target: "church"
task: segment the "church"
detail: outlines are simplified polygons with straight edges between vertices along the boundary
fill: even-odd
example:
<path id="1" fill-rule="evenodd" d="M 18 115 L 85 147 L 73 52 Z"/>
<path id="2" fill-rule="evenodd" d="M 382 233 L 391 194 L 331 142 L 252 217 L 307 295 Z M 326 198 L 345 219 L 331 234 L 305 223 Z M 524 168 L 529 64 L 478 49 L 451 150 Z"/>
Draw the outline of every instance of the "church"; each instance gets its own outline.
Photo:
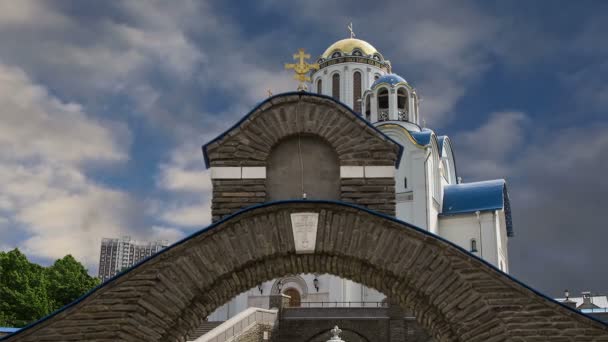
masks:
<path id="1" fill-rule="evenodd" d="M 311 80 L 313 93 L 339 101 L 357 116 L 364 123 L 376 129 L 399 146 L 398 159 L 394 166 L 377 166 L 370 157 L 369 165 L 344 165 L 334 169 L 323 167 L 323 161 L 332 159 L 332 150 L 306 134 L 275 146 L 269 158 L 267 184 L 281 190 L 270 194 L 270 200 L 307 199 L 338 200 L 339 187 L 348 188 L 349 180 L 364 178 L 373 183 L 370 187 L 394 186 L 395 211 L 386 213 L 452 242 L 508 273 L 508 239 L 514 235 L 506 183 L 503 179 L 466 183 L 461 182 L 457 172 L 457 165 L 451 141 L 447 135 L 437 135 L 432 129 L 424 127 L 420 109 L 420 99 L 414 85 L 398 74 L 393 73 L 390 61 L 370 43 L 353 37 L 348 37 L 332 44 L 321 54 L 307 79 Z M 299 274 L 264 282 L 235 298 L 208 317 L 212 321 L 224 321 L 249 307 L 268 307 L 270 296 L 282 293 L 290 296 L 290 306 L 324 306 L 375 305 L 385 300 L 385 296 L 377 291 L 354 282 L 331 275 L 311 274 Z M 364 194 L 348 197 L 349 202 L 378 209 L 382 199 Z M 216 181 L 233 178 L 235 170 L 229 167 L 211 167 L 212 178 Z M 303 63 L 304 52 L 301 51 L 293 57 Z M 283 166 L 286 160 L 292 158 L 291 164 Z M 301 90 L 308 86 L 301 83 Z"/>
<path id="2" fill-rule="evenodd" d="M 321 342 L 341 340 L 352 342 L 553 341 L 608 342 L 608 324 L 582 313 L 572 306 L 554 300 L 509 275 L 508 241 L 514 234 L 506 182 L 502 179 L 466 183 L 459 178 L 455 151 L 450 139 L 426 127 L 419 92 L 407 79 L 394 73 L 390 62 L 369 43 L 355 38 L 351 31 L 351 37 L 331 44 L 314 62 L 302 49 L 293 55 L 295 62 L 286 65 L 300 82 L 297 91 L 274 95 L 259 103 L 230 128 L 201 147 L 213 188 L 211 209 L 212 223 L 113 277 L 69 305 L 1 339 L 6 342 L 69 341 L 146 341 L 197 342 L 260 341 Z"/>

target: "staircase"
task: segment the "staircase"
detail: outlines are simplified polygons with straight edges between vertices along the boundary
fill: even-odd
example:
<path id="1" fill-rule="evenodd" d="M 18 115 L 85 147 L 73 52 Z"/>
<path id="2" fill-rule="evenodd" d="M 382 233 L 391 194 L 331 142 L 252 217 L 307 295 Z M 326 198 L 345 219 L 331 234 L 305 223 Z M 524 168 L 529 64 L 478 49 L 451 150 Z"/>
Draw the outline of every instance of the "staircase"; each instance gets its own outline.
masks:
<path id="1" fill-rule="evenodd" d="M 249 340 L 260 340 L 269 333 L 276 322 L 278 318 L 278 310 L 275 309 L 271 310 L 251 307 L 223 322 L 202 322 L 200 326 L 191 334 L 187 338 L 188 341 L 202 342 L 232 342 L 236 339 L 241 338 L 245 338 Z"/>
<path id="2" fill-rule="evenodd" d="M 193 341 L 200 337 L 201 336 L 207 333 L 218 326 L 224 322 L 222 321 L 213 321 L 211 322 L 205 321 L 197 328 L 190 334 L 188 335 L 187 340 L 188 341 Z"/>

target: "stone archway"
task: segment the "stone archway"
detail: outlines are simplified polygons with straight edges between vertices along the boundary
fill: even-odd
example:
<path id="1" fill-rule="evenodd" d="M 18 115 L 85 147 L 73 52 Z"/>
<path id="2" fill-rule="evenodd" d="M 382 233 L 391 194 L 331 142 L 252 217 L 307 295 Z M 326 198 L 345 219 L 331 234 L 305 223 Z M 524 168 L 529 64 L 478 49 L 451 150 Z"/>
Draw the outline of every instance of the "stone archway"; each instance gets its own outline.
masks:
<path id="1" fill-rule="evenodd" d="M 103 285 L 83 298 L 54 314 L 8 337 L 6 341 L 49 341 L 54 340 L 77 341 L 180 341 L 210 313 L 236 295 L 262 282 L 289 274 L 312 273 L 331 273 L 377 289 L 412 311 L 418 321 L 436 341 L 607 341 L 608 326 L 550 300 L 451 243 L 396 219 L 344 203 L 321 201 L 285 201 L 249 208 L 215 224 L 174 245 Z M 290 214 L 313 211 L 319 214 L 314 253 L 296 254 Z"/>

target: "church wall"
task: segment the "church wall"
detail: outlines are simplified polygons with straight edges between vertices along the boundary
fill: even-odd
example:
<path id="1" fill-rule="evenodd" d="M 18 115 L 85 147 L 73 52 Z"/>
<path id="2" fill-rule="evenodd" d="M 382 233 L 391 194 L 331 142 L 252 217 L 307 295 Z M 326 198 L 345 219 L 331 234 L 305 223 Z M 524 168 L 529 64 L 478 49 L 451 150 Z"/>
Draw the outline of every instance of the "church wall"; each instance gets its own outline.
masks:
<path id="1" fill-rule="evenodd" d="M 312 75 L 312 84 L 314 88 L 312 91 L 316 93 L 316 86 L 318 79 L 322 80 L 323 95 L 332 96 L 332 75 L 336 72 L 340 74 L 341 85 L 340 86 L 340 101 L 352 108 L 354 108 L 353 97 L 353 73 L 358 69 L 362 74 L 362 96 L 364 91 L 370 88 L 375 79 L 374 80 L 375 75 L 386 75 L 385 71 L 372 65 L 360 63 L 342 63 L 326 67 L 318 71 Z"/>
<path id="2" fill-rule="evenodd" d="M 471 251 L 471 239 L 477 240 L 477 248 L 478 252 L 472 253 L 487 261 L 498 268 L 499 266 L 497 243 L 497 229 L 494 212 L 489 211 L 480 213 L 480 220 L 479 222 L 475 213 L 454 215 L 452 216 L 444 216 L 440 218 L 439 227 L 439 235 L 444 238 L 458 245 L 467 251 Z M 480 222 L 481 224 L 481 239 L 480 236 Z"/>
<path id="3" fill-rule="evenodd" d="M 499 266 L 502 260 L 503 266 L 503 271 L 507 273 L 509 272 L 508 243 L 508 238 L 507 234 L 505 218 L 505 214 L 504 210 L 496 211 L 496 223 L 498 242 L 498 248 Z"/>

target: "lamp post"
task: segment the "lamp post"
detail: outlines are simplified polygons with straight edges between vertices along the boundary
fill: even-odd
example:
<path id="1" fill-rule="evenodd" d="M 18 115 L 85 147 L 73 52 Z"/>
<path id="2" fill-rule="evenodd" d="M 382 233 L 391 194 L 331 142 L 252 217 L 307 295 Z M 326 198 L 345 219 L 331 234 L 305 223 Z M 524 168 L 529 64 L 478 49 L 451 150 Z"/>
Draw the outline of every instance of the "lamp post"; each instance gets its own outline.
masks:
<path id="1" fill-rule="evenodd" d="M 314 281 L 313 279 L 313 284 L 317 292 L 319 292 L 319 281 L 317 277 L 315 275 Z"/>

